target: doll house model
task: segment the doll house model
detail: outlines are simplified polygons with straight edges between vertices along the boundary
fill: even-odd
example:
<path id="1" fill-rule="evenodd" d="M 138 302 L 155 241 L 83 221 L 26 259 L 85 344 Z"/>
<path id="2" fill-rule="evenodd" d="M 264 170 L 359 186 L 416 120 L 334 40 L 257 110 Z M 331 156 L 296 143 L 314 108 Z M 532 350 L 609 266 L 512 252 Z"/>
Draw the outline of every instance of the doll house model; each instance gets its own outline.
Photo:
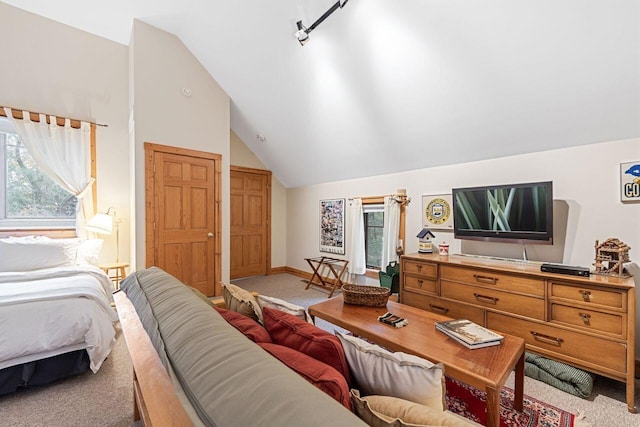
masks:
<path id="1" fill-rule="evenodd" d="M 630 247 L 616 238 L 610 238 L 600 244 L 596 239 L 595 248 L 595 273 L 613 275 L 624 277 L 628 276 L 627 275 L 624 270 L 624 263 L 629 262 L 629 253 Z"/>

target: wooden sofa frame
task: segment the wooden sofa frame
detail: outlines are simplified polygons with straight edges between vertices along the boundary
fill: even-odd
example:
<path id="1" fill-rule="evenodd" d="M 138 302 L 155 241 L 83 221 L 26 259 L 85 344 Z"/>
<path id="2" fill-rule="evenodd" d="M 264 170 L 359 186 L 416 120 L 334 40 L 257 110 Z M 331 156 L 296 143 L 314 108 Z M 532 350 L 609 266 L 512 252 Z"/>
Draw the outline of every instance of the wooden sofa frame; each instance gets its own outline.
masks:
<path id="1" fill-rule="evenodd" d="M 115 292 L 114 297 L 120 320 L 122 330 L 129 352 L 133 366 L 134 421 L 141 421 L 144 426 L 190 426 L 194 425 L 177 396 L 171 379 L 159 357 L 136 312 L 135 308 L 124 292 Z"/>
<path id="2" fill-rule="evenodd" d="M 134 421 L 141 421 L 144 426 L 194 426 L 192 422 L 177 396 L 171 379 L 159 357 L 137 314 L 134 306 L 122 290 L 113 294 L 119 317 L 122 330 L 133 365 Z M 221 307 L 226 307 L 223 298 L 212 299 L 212 304 Z M 257 292 L 252 292 L 253 296 L 257 296 Z"/>

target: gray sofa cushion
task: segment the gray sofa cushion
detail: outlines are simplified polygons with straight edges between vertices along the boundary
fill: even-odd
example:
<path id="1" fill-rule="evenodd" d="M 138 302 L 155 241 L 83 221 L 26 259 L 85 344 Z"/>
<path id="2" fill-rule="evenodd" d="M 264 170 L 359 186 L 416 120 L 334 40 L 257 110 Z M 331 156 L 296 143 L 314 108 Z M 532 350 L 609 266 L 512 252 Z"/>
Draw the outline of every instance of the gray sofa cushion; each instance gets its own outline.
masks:
<path id="1" fill-rule="evenodd" d="M 278 426 L 299 426 L 303 421 L 305 426 L 353 426 L 364 425 L 357 417 L 331 398 L 313 386 L 245 337 L 174 277 L 156 267 L 134 273 L 156 319 L 164 344 L 168 358 L 190 401 L 205 425 L 224 427 L 229 426 L 269 425 Z"/>
<path id="2" fill-rule="evenodd" d="M 128 298 L 132 303 L 144 328 L 161 360 L 164 366 L 168 369 L 169 363 L 165 350 L 164 343 L 162 339 L 156 319 L 148 302 L 145 294 L 141 288 L 136 274 L 132 274 L 127 277 L 121 282 L 120 287 L 127 295 Z"/>

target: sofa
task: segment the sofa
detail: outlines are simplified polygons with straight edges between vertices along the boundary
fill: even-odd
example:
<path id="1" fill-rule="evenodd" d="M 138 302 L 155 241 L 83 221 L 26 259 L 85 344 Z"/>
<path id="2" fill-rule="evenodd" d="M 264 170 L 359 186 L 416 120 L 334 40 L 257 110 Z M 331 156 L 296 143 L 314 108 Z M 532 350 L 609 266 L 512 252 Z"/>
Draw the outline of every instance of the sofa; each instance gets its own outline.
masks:
<path id="1" fill-rule="evenodd" d="M 356 389 L 356 378 L 351 378 L 344 353 L 337 338 L 327 339 L 328 333 L 289 313 L 267 308 L 252 320 L 249 313 L 241 313 L 243 307 L 226 307 L 234 310 L 216 308 L 207 299 L 159 268 L 153 267 L 130 274 L 121 284 L 121 291 L 115 298 L 124 334 L 134 367 L 134 393 L 136 416 L 146 425 L 175 425 L 240 426 L 244 425 L 285 426 L 399 426 L 416 424 L 404 423 L 394 417 L 381 417 L 369 407 L 375 403 L 362 399 Z M 427 425 L 467 426 L 474 424 L 446 412 L 438 410 L 445 414 L 446 422 L 438 415 L 436 422 Z M 293 336 L 313 337 L 311 347 Z M 444 391 L 426 398 L 443 401 Z M 415 411 L 416 403 L 404 411 Z"/>

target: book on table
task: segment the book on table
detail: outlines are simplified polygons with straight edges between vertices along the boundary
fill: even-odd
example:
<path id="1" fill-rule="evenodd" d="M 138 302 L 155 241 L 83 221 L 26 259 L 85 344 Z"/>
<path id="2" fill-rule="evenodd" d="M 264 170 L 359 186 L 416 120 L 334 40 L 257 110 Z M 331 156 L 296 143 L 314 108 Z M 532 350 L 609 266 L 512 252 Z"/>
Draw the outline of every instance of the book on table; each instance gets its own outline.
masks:
<path id="1" fill-rule="evenodd" d="M 499 345 L 504 337 L 469 320 L 465 319 L 455 319 L 453 320 L 436 322 L 436 329 L 437 329 L 465 346 L 472 349 L 485 347 Z"/>

